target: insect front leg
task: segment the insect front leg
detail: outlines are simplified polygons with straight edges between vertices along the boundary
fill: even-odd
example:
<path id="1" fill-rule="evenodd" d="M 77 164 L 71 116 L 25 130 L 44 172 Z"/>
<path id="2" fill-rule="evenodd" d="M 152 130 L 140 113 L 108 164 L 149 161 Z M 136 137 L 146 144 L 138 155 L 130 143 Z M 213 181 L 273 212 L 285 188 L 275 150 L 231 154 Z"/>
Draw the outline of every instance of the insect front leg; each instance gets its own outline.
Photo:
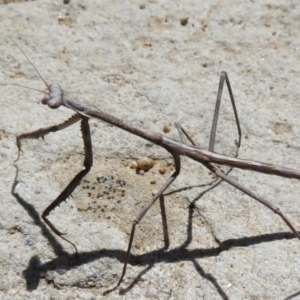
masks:
<path id="1" fill-rule="evenodd" d="M 20 152 L 22 152 L 21 147 L 21 140 L 26 139 L 33 139 L 44 138 L 44 136 L 52 132 L 54 132 L 65 129 L 67 127 L 72 125 L 78 121 L 82 118 L 80 114 L 76 114 L 64 122 L 60 124 L 41 128 L 35 131 L 29 133 L 25 133 L 20 135 L 16 137 L 16 144 L 18 148 L 18 154 L 16 160 L 14 161 L 15 163 L 19 160 L 20 156 Z"/>
<path id="2" fill-rule="evenodd" d="M 85 169 L 79 172 L 61 193 L 45 210 L 42 215 L 42 217 L 46 224 L 51 228 L 54 233 L 69 243 L 73 246 L 77 255 L 77 249 L 74 243 L 73 243 L 63 236 L 65 233 L 60 232 L 52 223 L 48 218 L 47 218 L 51 211 L 61 204 L 62 202 L 66 200 L 80 183 L 83 178 L 87 175 L 91 168 L 93 163 L 93 158 L 91 138 L 90 129 L 88 122 L 88 117 L 79 116 L 82 118 L 81 123 L 81 128 L 84 145 L 85 156 L 84 165 Z"/>

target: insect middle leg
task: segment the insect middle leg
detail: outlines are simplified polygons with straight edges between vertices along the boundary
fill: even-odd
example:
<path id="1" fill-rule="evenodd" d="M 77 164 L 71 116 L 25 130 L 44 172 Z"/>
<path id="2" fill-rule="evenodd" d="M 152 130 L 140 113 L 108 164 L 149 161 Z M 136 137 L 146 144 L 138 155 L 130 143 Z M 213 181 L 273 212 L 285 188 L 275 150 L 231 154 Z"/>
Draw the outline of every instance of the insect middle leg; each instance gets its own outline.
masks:
<path id="1" fill-rule="evenodd" d="M 106 295 L 111 292 L 115 290 L 121 283 L 126 273 L 127 266 L 128 262 L 134 237 L 136 225 L 140 222 L 147 212 L 152 206 L 156 201 L 164 192 L 174 181 L 176 179 L 180 172 L 181 167 L 180 158 L 177 154 L 173 153 L 170 153 L 173 155 L 175 166 L 175 171 L 160 189 L 155 195 L 147 204 L 138 215 L 134 218 L 133 222 L 129 241 L 124 264 L 121 276 L 116 286 L 104 292 L 103 294 Z"/>

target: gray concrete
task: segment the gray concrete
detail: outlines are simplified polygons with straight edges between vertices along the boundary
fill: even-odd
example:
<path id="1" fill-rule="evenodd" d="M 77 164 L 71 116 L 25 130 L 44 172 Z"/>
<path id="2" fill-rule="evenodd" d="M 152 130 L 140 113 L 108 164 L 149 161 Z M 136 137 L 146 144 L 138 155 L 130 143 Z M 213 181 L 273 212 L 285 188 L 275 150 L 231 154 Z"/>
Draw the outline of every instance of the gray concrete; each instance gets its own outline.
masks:
<path id="1" fill-rule="evenodd" d="M 172 122 L 180 121 L 198 144 L 207 148 L 220 72 L 224 70 L 228 72 L 236 99 L 243 135 L 240 157 L 299 168 L 300 128 L 299 76 L 300 72 L 299 54 L 300 6 L 297 1 L 72 1 L 69 5 L 46 0 L 0 5 L 0 82 L 23 85 L 44 90 L 43 83 L 23 55 L 8 37 L 13 37 L 30 58 L 47 82 L 59 82 L 70 95 L 146 129 L 161 133 L 165 125 L 172 126 L 168 136 L 178 138 Z M 76 265 L 73 247 L 52 234 L 39 217 L 43 211 L 82 167 L 82 142 L 78 124 L 44 139 L 23 142 L 23 152 L 17 164 L 19 171 L 15 197 L 11 193 L 16 171 L 12 164 L 17 154 L 15 135 L 61 122 L 73 114 L 62 107 L 54 111 L 40 104 L 41 93 L 16 87 L 1 86 L 0 106 L 1 209 L 0 214 L 0 299 L 102 299 L 101 293 L 117 282 L 121 271 L 133 217 L 172 172 L 172 160 L 168 153 L 140 139 L 96 120 L 91 121 L 95 163 L 92 171 L 70 199 L 52 212 L 50 218 L 59 229 L 68 233 L 67 237 L 77 245 L 80 259 Z M 138 227 L 127 275 L 120 289 L 105 298 L 112 299 L 294 299 L 300 298 L 299 243 L 278 216 L 225 183 L 206 192 L 213 180 L 204 168 L 183 158 L 182 174 L 169 190 L 175 192 L 165 198 L 170 245 L 165 253 L 160 206 L 155 205 Z M 234 169 L 231 176 L 281 208 L 292 220 L 295 226 L 300 229 L 299 181 Z M 227 93 L 223 103 L 216 152 L 233 154 L 236 132 Z M 145 156 L 156 160 L 155 168 L 142 175 L 129 168 L 131 161 Z M 167 171 L 164 176 L 157 172 L 162 165 Z M 189 204 L 196 200 L 196 208 L 189 211 Z M 187 17 L 189 22 L 183 27 L 179 21 Z M 97 183 L 97 177 L 107 178 L 105 183 Z M 116 198 L 108 200 L 108 191 Z"/>

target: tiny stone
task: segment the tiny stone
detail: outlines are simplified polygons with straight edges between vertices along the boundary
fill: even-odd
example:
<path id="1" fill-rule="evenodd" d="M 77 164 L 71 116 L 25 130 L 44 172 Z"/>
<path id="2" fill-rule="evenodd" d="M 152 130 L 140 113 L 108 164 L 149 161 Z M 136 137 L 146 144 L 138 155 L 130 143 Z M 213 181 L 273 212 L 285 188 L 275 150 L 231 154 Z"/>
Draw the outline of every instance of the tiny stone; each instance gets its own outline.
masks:
<path id="1" fill-rule="evenodd" d="M 164 174 L 166 173 L 166 169 L 163 167 L 162 166 L 159 170 L 159 173 L 163 175 Z"/>
<path id="2" fill-rule="evenodd" d="M 164 133 L 169 133 L 171 129 L 169 125 L 164 125 L 163 130 Z"/>
<path id="3" fill-rule="evenodd" d="M 185 18 L 181 18 L 180 23 L 183 27 L 184 26 L 188 24 L 189 17 L 183 17 Z"/>

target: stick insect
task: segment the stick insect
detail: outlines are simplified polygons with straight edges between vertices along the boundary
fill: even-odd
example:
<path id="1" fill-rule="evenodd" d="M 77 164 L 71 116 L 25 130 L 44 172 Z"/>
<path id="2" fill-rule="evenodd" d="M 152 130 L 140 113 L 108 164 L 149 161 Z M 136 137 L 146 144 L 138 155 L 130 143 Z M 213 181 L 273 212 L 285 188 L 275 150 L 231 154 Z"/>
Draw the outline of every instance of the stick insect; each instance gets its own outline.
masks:
<path id="1" fill-rule="evenodd" d="M 49 133 L 59 131 L 81 120 L 81 128 L 84 147 L 84 169 L 80 171 L 53 202 L 46 208 L 42 214 L 42 218 L 55 234 L 73 246 L 77 255 L 77 249 L 74 243 L 67 239 L 62 232 L 57 229 L 48 218 L 53 209 L 58 206 L 67 199 L 91 169 L 93 162 L 93 156 L 90 130 L 88 122 L 90 118 L 95 118 L 110 124 L 153 143 L 163 148 L 171 154 L 174 160 L 175 170 L 164 184 L 147 204 L 133 220 L 127 251 L 121 275 L 116 285 L 112 288 L 104 292 L 104 296 L 120 286 L 126 273 L 127 265 L 129 260 L 136 227 L 148 211 L 157 200 L 175 180 L 180 173 L 181 167 L 181 156 L 187 157 L 195 161 L 200 163 L 211 172 L 223 180 L 262 204 L 281 217 L 281 218 L 300 241 L 300 235 L 290 221 L 280 209 L 243 186 L 220 170 L 214 164 L 224 165 L 257 172 L 291 178 L 300 179 L 300 170 L 280 166 L 246 159 L 237 158 L 238 150 L 235 157 L 230 157 L 218 154 L 214 152 L 214 148 L 221 100 L 225 83 L 228 90 L 235 118 L 238 134 L 237 149 L 240 148 L 242 135 L 237 110 L 228 75 L 225 71 L 221 72 L 213 120 L 211 130 L 208 150 L 198 147 L 180 124 L 176 122 L 175 124 L 181 140 L 176 140 L 157 133 L 147 131 L 102 111 L 88 104 L 85 104 L 71 98 L 65 96 L 63 90 L 59 84 L 55 83 L 49 85 L 43 78 L 34 65 L 16 42 L 12 40 L 21 51 L 44 83 L 48 92 L 38 91 L 46 94 L 40 102 L 52 109 L 63 106 L 76 112 L 71 118 L 60 124 L 42 128 L 28 133 L 21 134 L 16 137 L 16 143 L 18 150 L 18 154 L 15 162 L 19 161 L 21 149 L 21 140 L 42 138 Z"/>

